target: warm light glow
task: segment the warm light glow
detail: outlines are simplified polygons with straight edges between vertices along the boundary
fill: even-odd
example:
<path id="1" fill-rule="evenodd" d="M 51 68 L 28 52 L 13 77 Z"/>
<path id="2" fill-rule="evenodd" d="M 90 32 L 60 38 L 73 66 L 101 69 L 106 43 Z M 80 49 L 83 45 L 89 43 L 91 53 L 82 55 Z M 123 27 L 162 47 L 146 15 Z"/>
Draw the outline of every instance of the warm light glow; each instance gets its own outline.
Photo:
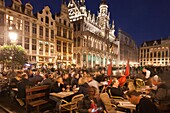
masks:
<path id="1" fill-rule="evenodd" d="M 9 37 L 11 41 L 12 42 L 16 42 L 18 36 L 16 32 L 10 31 L 9 33 Z"/>
<path id="2" fill-rule="evenodd" d="M 99 61 L 97 59 L 96 64 L 99 64 Z"/>
<path id="3" fill-rule="evenodd" d="M 52 62 L 52 58 L 49 58 L 49 62 L 51 63 Z"/>
<path id="4" fill-rule="evenodd" d="M 74 58 L 72 62 L 73 62 L 74 65 L 76 62 L 76 60 Z"/>
<path id="5" fill-rule="evenodd" d="M 107 64 L 110 64 L 110 61 L 108 59 Z"/>

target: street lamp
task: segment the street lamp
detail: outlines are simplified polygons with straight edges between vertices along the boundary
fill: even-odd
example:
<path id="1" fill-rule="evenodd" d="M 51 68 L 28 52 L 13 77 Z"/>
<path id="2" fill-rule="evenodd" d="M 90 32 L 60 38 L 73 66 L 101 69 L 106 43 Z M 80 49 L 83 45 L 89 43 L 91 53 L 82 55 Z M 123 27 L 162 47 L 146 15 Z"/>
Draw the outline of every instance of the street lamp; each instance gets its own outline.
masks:
<path id="1" fill-rule="evenodd" d="M 15 46 L 18 35 L 16 31 L 15 25 L 11 25 L 13 26 L 9 27 L 9 31 L 8 35 L 10 40 L 11 40 L 11 44 L 13 44 Z M 13 50 L 10 57 L 11 61 L 11 66 L 12 72 L 14 72 L 14 68 L 13 55 L 14 55 Z"/>
<path id="2" fill-rule="evenodd" d="M 9 39 L 10 39 L 12 44 L 16 44 L 16 42 L 18 35 L 16 31 L 15 30 L 15 26 L 14 25 L 10 27 L 9 26 L 9 31 L 8 36 L 9 34 Z"/>
<path id="3" fill-rule="evenodd" d="M 72 65 L 75 69 L 76 65 L 76 61 L 77 60 L 73 59 L 72 64 Z"/>

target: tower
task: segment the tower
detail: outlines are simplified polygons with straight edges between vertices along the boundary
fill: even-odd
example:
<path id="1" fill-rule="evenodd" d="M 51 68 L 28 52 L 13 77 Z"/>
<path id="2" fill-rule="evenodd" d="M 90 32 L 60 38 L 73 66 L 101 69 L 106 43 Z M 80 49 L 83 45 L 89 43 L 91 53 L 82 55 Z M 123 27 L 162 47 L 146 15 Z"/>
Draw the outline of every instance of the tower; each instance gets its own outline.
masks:
<path id="1" fill-rule="evenodd" d="M 5 5 L 5 0 L 0 0 L 0 7 L 4 7 Z"/>
<path id="2" fill-rule="evenodd" d="M 98 23 L 100 27 L 101 25 L 101 29 L 104 29 L 109 27 L 110 13 L 108 11 L 108 6 L 106 2 L 106 0 L 102 0 L 100 4 L 99 9 L 98 18 L 99 22 Z"/>

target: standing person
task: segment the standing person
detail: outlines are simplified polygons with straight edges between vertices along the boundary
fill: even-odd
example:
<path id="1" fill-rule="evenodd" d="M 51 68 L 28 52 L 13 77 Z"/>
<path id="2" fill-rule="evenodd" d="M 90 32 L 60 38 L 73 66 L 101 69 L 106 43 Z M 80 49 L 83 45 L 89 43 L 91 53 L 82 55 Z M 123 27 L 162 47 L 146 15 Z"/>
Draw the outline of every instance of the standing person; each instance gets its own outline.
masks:
<path id="1" fill-rule="evenodd" d="M 151 102 L 148 98 L 142 97 L 140 93 L 134 90 L 132 91 L 128 91 L 126 94 L 127 99 L 133 104 L 136 105 L 136 113 L 160 113 L 159 109 L 155 106 L 155 104 Z"/>
<path id="2" fill-rule="evenodd" d="M 151 73 L 148 69 L 144 68 L 143 67 L 142 72 L 144 72 L 146 74 L 145 77 L 145 79 L 149 79 L 151 74 Z"/>

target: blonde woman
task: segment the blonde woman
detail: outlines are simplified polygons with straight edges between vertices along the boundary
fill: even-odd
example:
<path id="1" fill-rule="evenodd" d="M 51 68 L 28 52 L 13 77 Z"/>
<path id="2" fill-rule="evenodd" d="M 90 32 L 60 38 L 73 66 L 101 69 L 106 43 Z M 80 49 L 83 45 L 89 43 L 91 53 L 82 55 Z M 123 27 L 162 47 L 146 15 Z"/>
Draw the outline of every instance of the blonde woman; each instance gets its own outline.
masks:
<path id="1" fill-rule="evenodd" d="M 87 89 L 89 86 L 87 82 L 87 78 L 85 77 L 81 77 L 78 82 L 79 87 L 78 94 L 80 94 L 87 95 L 88 93 Z"/>

